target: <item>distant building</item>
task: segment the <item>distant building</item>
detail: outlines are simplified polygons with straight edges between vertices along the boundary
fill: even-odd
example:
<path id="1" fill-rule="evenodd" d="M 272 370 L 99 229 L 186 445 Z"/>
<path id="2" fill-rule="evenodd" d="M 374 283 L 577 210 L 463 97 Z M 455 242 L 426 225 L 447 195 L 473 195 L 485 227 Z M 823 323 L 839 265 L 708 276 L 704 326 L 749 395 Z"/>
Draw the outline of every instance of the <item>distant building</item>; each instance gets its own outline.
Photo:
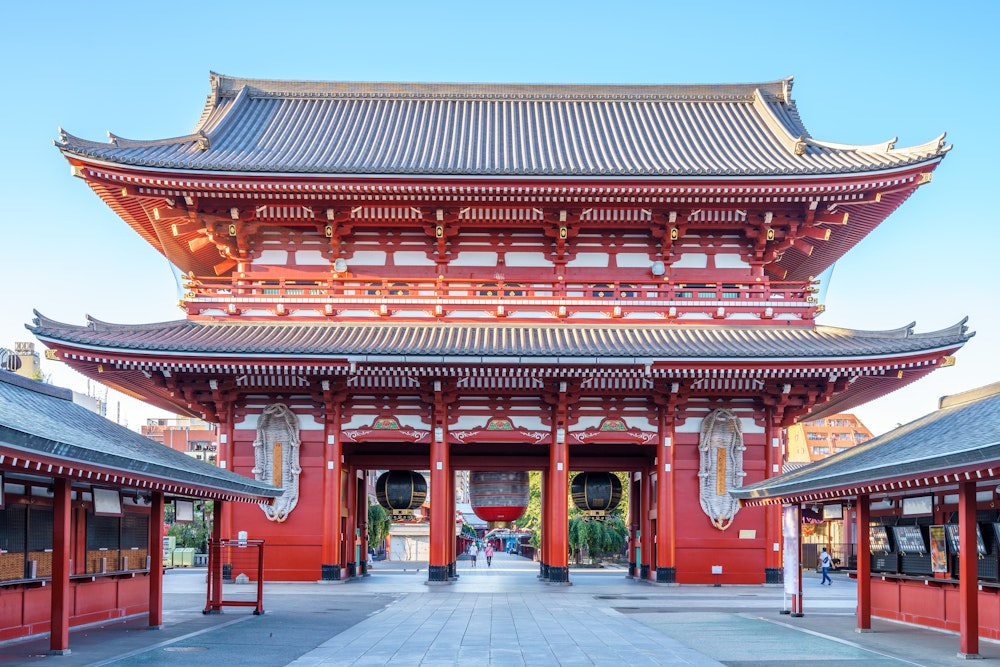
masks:
<path id="1" fill-rule="evenodd" d="M 799 423 L 787 428 L 787 461 L 791 463 L 807 463 L 825 458 L 871 439 L 873 436 L 869 429 L 853 414 L 841 413 L 822 418 Z"/>
<path id="2" fill-rule="evenodd" d="M 151 439 L 199 460 L 215 464 L 216 460 L 217 440 L 217 429 L 215 425 L 202 420 L 185 417 L 173 418 L 152 418 L 139 430 L 142 434 Z"/>
<path id="3" fill-rule="evenodd" d="M 35 350 L 35 346 L 33 342 L 15 342 L 13 351 L 19 362 L 19 368 L 15 369 L 9 369 L 17 374 L 27 378 L 37 380 L 41 379 L 40 358 L 39 354 Z"/>

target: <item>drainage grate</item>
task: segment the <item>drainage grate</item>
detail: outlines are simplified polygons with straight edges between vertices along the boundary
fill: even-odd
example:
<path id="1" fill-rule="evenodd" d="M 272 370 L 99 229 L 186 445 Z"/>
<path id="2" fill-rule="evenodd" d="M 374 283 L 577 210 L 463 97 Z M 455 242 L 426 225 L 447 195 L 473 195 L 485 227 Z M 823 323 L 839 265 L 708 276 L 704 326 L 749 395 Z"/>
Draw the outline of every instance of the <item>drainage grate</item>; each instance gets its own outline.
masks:
<path id="1" fill-rule="evenodd" d="M 193 652 L 204 651 L 208 650 L 207 647 L 195 646 L 184 646 L 180 647 L 167 647 L 162 650 L 170 652 Z"/>
<path id="2" fill-rule="evenodd" d="M 647 596 L 633 595 L 598 595 L 594 596 L 595 599 L 610 600 L 618 600 L 622 599 L 627 600 L 646 600 L 651 599 Z"/>

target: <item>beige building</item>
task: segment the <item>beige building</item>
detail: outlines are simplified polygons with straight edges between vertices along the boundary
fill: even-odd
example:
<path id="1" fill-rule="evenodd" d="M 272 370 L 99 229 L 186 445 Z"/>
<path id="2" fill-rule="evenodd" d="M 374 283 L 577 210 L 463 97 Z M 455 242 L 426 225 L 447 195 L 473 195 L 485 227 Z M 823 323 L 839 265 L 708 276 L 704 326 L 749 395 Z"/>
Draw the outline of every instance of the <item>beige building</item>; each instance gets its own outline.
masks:
<path id="1" fill-rule="evenodd" d="M 823 418 L 799 423 L 787 428 L 787 462 L 792 463 L 807 463 L 822 459 L 871 439 L 873 435 L 863 423 L 852 414 L 840 413 Z"/>
<path id="2" fill-rule="evenodd" d="M 216 460 L 217 441 L 216 426 L 203 420 L 185 417 L 155 418 L 148 419 L 146 425 L 141 427 L 141 433 L 151 439 L 199 460 L 215 464 Z"/>

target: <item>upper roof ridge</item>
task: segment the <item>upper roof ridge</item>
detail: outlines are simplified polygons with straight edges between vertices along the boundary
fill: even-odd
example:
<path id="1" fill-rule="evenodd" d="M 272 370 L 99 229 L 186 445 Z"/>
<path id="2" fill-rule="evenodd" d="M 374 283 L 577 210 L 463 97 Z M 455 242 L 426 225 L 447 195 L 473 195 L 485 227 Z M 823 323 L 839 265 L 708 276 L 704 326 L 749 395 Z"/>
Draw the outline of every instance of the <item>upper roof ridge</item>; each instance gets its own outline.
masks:
<path id="1" fill-rule="evenodd" d="M 760 90 L 774 101 L 787 104 L 791 102 L 790 96 L 792 77 L 768 82 L 724 84 L 588 84 L 449 82 L 381 82 L 285 80 L 232 77 L 210 72 L 212 93 L 209 99 L 218 104 L 222 98 L 235 96 L 245 89 L 256 96 L 301 97 L 373 97 L 427 99 L 484 99 L 548 99 L 557 100 L 596 99 L 705 100 L 720 101 L 728 99 L 746 101 L 753 99 L 755 91 Z"/>

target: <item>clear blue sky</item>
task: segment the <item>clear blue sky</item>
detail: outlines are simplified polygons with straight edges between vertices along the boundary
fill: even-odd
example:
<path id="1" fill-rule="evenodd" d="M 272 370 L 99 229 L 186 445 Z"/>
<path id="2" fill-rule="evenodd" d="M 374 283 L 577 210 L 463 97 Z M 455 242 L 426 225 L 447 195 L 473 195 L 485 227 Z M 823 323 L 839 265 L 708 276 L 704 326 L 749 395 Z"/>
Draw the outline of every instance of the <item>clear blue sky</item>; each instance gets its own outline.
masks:
<path id="1" fill-rule="evenodd" d="M 296 2 L 181 2 L 15 2 L 5 8 L 1 31 L 4 150 L 0 166 L 0 278 L 4 287 L 0 347 L 33 338 L 23 328 L 35 309 L 60 321 L 81 324 L 87 314 L 108 322 L 140 323 L 181 319 L 177 288 L 167 264 L 76 178 L 51 143 L 60 127 L 82 138 L 104 141 L 108 131 L 132 139 L 157 139 L 189 133 L 209 91 L 209 71 L 240 77 L 322 80 L 563 83 L 742 83 L 795 77 L 793 96 L 809 133 L 822 140 L 864 144 L 899 137 L 898 147 L 922 143 L 945 131 L 954 148 L 925 187 L 835 266 L 820 324 L 859 329 L 892 329 L 916 321 L 918 333 L 943 328 L 968 315 L 976 336 L 957 356 L 958 364 L 855 411 L 877 434 L 934 410 L 940 396 L 1000 381 L 999 244 L 997 239 L 998 89 L 1000 2 L 853 1 L 793 3 L 735 2 Z M 57 384 L 85 390 L 83 378 L 48 361 L 43 368 Z M 132 428 L 160 412 L 125 403 L 122 412 Z"/>

